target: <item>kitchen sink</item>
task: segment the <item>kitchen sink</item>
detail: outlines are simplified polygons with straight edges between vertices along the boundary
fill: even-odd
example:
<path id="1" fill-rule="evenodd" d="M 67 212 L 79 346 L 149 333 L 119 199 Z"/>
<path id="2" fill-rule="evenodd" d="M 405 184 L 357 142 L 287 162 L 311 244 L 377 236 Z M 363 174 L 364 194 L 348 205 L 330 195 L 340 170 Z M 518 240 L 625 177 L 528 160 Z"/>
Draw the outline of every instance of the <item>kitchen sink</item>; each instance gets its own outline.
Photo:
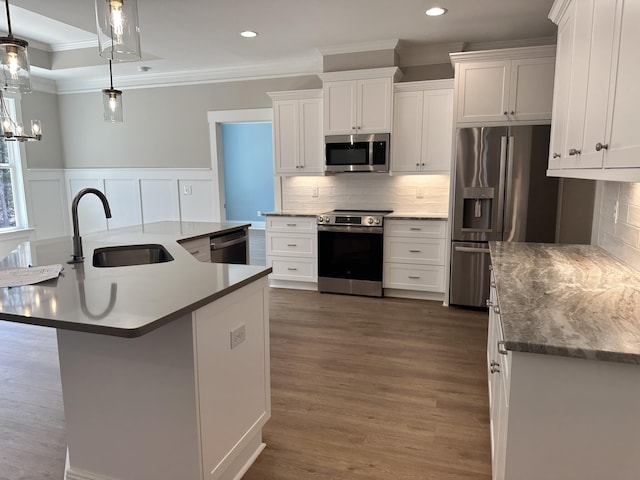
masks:
<path id="1" fill-rule="evenodd" d="M 157 244 L 145 244 L 141 245 L 129 245 L 98 248 L 94 250 L 93 259 L 93 267 L 113 267 L 152 264 L 168 262 L 174 260 L 167 250 L 161 245 Z"/>

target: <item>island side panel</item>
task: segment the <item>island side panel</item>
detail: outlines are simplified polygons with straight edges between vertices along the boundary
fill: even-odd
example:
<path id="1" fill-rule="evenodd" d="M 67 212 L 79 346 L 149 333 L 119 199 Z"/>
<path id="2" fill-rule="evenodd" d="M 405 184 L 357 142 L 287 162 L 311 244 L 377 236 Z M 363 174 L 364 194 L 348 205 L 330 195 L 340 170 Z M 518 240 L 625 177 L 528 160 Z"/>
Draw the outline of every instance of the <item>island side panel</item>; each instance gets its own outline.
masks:
<path id="1" fill-rule="evenodd" d="M 607 478 L 619 480 L 637 480 L 640 469 L 640 380 L 640 365 L 519 352 L 512 352 L 505 478 L 523 480 L 553 479 L 574 480 L 598 480 Z"/>
<path id="2" fill-rule="evenodd" d="M 142 337 L 123 338 L 58 329 L 58 343 L 70 465 L 66 480 L 87 480 L 107 478 L 117 480 L 152 478 L 156 480 L 200 480 L 202 476 L 197 413 L 192 317 L 190 313 Z"/>
<path id="3" fill-rule="evenodd" d="M 231 480 L 237 478 L 245 472 L 265 446 L 261 438 L 262 427 L 271 416 L 268 296 L 267 278 L 263 278 L 196 311 L 194 332 L 196 348 L 197 369 L 204 478 Z"/>

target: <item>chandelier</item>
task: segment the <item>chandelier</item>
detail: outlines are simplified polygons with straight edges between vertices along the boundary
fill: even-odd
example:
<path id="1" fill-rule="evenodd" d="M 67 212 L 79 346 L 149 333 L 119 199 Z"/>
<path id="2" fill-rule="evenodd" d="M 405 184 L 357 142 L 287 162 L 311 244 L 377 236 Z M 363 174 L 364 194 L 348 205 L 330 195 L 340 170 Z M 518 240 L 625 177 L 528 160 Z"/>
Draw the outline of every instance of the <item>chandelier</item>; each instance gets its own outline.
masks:
<path id="1" fill-rule="evenodd" d="M 13 119 L 4 97 L 4 92 L 21 93 L 27 93 L 31 92 L 30 75 L 30 69 L 27 50 L 28 42 L 13 36 L 9 8 L 8 0 L 5 0 L 8 30 L 8 35 L 0 38 L 0 79 L 1 83 L 0 88 L 0 125 L 1 131 L 0 140 L 11 141 L 39 141 L 42 137 L 42 130 L 40 120 L 31 120 L 31 136 L 25 133 L 22 122 Z"/>

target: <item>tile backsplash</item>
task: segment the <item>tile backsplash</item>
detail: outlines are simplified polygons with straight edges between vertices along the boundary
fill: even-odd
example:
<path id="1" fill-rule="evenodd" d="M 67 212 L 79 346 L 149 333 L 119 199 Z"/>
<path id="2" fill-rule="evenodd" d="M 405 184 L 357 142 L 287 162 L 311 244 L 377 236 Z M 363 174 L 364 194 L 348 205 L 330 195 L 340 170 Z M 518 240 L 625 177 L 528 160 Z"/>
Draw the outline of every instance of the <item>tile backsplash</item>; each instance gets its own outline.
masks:
<path id="1" fill-rule="evenodd" d="M 603 182 L 603 186 L 599 214 L 598 245 L 636 269 L 640 271 L 640 183 Z"/>
<path id="2" fill-rule="evenodd" d="M 320 213 L 335 209 L 361 209 L 382 210 L 387 209 L 404 213 L 426 213 L 447 215 L 449 198 L 449 175 L 427 175 L 393 176 L 370 173 L 353 173 L 318 177 L 282 177 L 282 209 L 313 213 Z M 317 191 L 317 197 L 313 196 Z"/>

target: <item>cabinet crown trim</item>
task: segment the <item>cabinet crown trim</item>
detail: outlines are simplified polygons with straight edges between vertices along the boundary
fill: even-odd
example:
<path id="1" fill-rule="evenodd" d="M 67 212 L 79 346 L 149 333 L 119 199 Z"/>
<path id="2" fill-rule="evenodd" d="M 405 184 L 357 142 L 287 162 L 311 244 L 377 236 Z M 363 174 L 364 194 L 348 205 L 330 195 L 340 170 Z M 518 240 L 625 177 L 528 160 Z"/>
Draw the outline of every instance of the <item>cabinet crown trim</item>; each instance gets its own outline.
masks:
<path id="1" fill-rule="evenodd" d="M 564 14 L 570 4 L 574 0 L 556 0 L 553 5 L 548 15 L 548 17 L 551 21 L 557 25 L 559 23 L 560 19 Z"/>
<path id="2" fill-rule="evenodd" d="M 556 45 L 546 45 L 544 46 L 526 47 L 479 51 L 453 53 L 449 53 L 451 62 L 454 66 L 459 63 L 479 61 L 498 60 L 514 60 L 527 58 L 550 57 L 555 57 Z"/>
<path id="3" fill-rule="evenodd" d="M 434 80 L 397 83 L 394 84 L 394 92 L 409 91 L 439 90 L 442 89 L 454 89 L 454 79 L 452 78 L 450 79 Z"/>
<path id="4" fill-rule="evenodd" d="M 323 89 L 311 89 L 309 90 L 297 90 L 289 91 L 271 92 L 267 92 L 267 95 L 273 99 L 271 100 L 291 100 L 302 99 L 323 98 Z"/>
<path id="5" fill-rule="evenodd" d="M 334 81 L 355 80 L 386 77 L 391 77 L 395 81 L 399 81 L 402 76 L 401 70 L 397 67 L 385 67 L 383 68 L 367 69 L 333 72 L 322 73 L 318 75 L 323 82 L 328 81 Z"/>

